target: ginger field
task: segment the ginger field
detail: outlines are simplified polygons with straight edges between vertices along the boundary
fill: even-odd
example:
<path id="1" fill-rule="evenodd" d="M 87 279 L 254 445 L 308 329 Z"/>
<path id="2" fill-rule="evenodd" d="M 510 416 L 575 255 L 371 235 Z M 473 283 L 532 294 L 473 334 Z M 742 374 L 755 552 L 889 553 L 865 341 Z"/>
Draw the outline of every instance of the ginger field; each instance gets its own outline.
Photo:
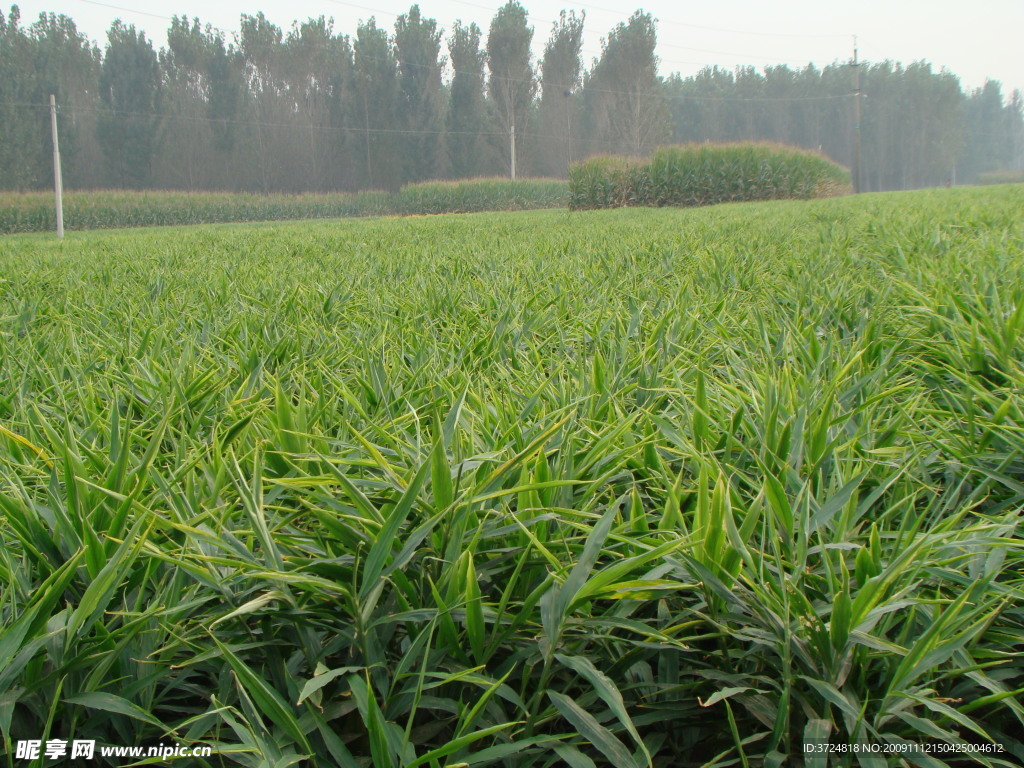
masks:
<path id="1" fill-rule="evenodd" d="M 1024 588 L 1024 188 L 1007 186 L 686 209 L 550 211 L 91 232 L 0 237 L 0 766 L 44 765 L 18 756 L 26 741 L 96 741 L 95 759 L 45 761 L 46 765 L 166 764 L 155 758 L 101 757 L 100 746 L 211 746 L 212 755 L 169 761 L 182 766 L 621 768 L 1021 765 L 1024 761 Z"/>

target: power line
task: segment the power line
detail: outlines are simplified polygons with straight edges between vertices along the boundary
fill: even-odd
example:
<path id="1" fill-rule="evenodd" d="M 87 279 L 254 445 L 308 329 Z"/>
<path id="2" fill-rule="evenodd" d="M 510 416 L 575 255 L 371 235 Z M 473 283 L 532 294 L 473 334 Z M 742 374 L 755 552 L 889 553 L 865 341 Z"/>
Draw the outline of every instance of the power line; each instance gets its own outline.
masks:
<path id="1" fill-rule="evenodd" d="M 790 33 L 780 32 L 776 33 L 760 31 L 730 29 L 696 24 L 658 17 L 656 20 L 660 23 L 686 28 L 725 33 L 765 37 L 780 37 L 816 39 L 839 38 L 848 38 L 849 34 L 829 33 Z M 617 14 L 621 14 L 621 10 L 615 10 L 598 6 L 590 5 L 589 9 Z"/>
<path id="2" fill-rule="evenodd" d="M 763 37 L 778 37 L 816 39 L 845 38 L 850 35 L 835 33 L 818 34 L 812 33 L 777 33 L 749 30 L 738 30 L 702 25 L 698 25 L 659 17 L 656 19 L 659 23 L 693 29 Z M 597 10 L 622 16 L 622 10 L 606 8 L 592 5 L 580 5 L 578 9 L 584 12 Z M 468 0 L 453 0 L 453 2 L 468 6 L 474 7 L 496 13 L 498 9 Z M 544 19 L 535 15 L 527 14 L 527 18 L 544 23 L 551 23 L 551 19 Z M 338 0 L 330 0 L 328 1 L 342 3 Z M 578 10 L 574 8 L 570 10 Z"/>
<path id="3" fill-rule="evenodd" d="M 808 96 L 753 97 L 708 96 L 684 94 L 661 94 L 667 100 L 678 100 L 734 102 L 788 102 L 819 101 L 832 101 L 847 98 L 847 94 L 843 94 Z"/>
<path id="4" fill-rule="evenodd" d="M 317 124 L 313 123 L 290 123 L 259 120 L 247 120 L 224 118 L 212 118 L 195 115 L 185 115 L 178 113 L 147 113 L 106 108 L 65 106 L 57 106 L 57 113 L 100 114 L 109 114 L 124 117 L 139 117 L 182 122 L 227 125 L 237 125 L 247 127 L 278 128 L 310 130 L 332 133 L 346 133 L 358 136 L 375 135 L 433 135 L 499 137 L 507 137 L 507 133 L 503 131 L 478 131 L 369 128 Z M 589 138 L 581 141 L 585 144 L 592 146 L 618 147 L 619 143 L 613 140 Z M 534 139 L 563 140 L 564 136 L 531 132 L 524 132 L 521 137 Z M 25 103 L 0 102 L 0 106 L 17 106 L 35 109 L 50 109 L 49 105 Z"/>
<path id="5" fill-rule="evenodd" d="M 849 37 L 844 34 L 772 33 L 757 31 L 734 30 L 663 19 L 659 17 L 655 20 L 660 24 L 666 24 L 685 28 L 761 37 L 776 38 L 834 39 Z M 730 56 L 735 56 L 788 63 L 793 61 L 772 56 L 760 54 L 740 53 L 673 44 L 659 40 L 658 45 L 660 47 Z M 469 0 L 452 0 L 457 3 L 497 13 L 497 9 Z M 622 11 L 592 5 L 579 7 L 581 11 L 594 10 L 603 11 L 621 16 Z M 558 23 L 528 13 L 526 18 L 543 23 Z M 663 63 L 670 64 L 678 63 L 699 64 L 703 62 L 675 62 L 662 59 Z M 342 0 L 328 0 L 338 4 L 349 5 Z"/>
<path id="6" fill-rule="evenodd" d="M 527 83 L 532 82 L 536 79 L 511 77 L 491 74 L 484 76 L 490 81 L 496 81 L 511 83 Z M 586 89 L 593 93 L 603 93 L 611 95 L 633 95 L 633 92 L 625 91 L 619 91 L 592 86 Z M 353 57 L 377 63 L 388 59 L 375 55 L 371 55 L 352 50 Z M 773 100 L 791 101 L 796 100 L 812 100 L 841 98 L 837 96 L 822 96 L 818 97 L 777 97 Z M 484 73 L 456 69 L 452 67 L 444 67 L 453 74 L 462 74 L 474 77 L 482 76 Z M 413 62 L 399 62 L 393 60 L 401 66 L 410 66 L 433 69 L 436 65 L 440 70 L 440 65 L 420 64 Z M 709 97 L 700 97 L 666 96 L 666 98 L 682 98 L 705 99 Z M 695 62 L 691 61 L 686 64 L 712 66 L 704 62 Z M 747 100 L 737 97 L 722 97 L 723 100 Z M 563 90 L 567 85 L 554 83 L 554 86 Z M 79 0 L 83 2 L 94 2 L 94 0 Z M 341 0 L 330 0 L 335 3 Z M 159 17 L 172 20 L 168 17 Z M 691 50 L 704 50 L 695 48 Z M 679 62 L 665 62 L 669 63 L 681 63 Z M 788 64 L 794 62 L 782 62 Z"/>
<path id="7" fill-rule="evenodd" d="M 660 47 L 730 56 L 737 56 L 745 58 L 764 59 L 787 63 L 794 63 L 790 60 L 757 54 L 739 53 L 679 45 L 659 41 L 658 46 Z M 366 10 L 376 13 L 383 13 L 397 18 L 400 14 L 342 0 L 327 0 L 332 4 Z M 496 13 L 498 9 L 494 9 L 488 6 L 468 0 L 452 0 L 460 4 Z M 706 62 L 687 61 L 683 62 L 662 59 L 662 63 L 673 64 L 699 65 Z M 546 23 L 556 23 L 551 20 L 527 13 L 527 18 L 537 22 Z M 597 58 L 599 54 L 587 53 Z"/>
<path id="8" fill-rule="evenodd" d="M 735 56 L 748 59 L 767 60 L 790 64 L 796 64 L 792 60 L 760 54 L 742 53 L 681 45 L 660 41 L 657 46 L 664 48 L 705 53 L 724 56 Z M 173 22 L 173 17 L 130 8 L 97 0 L 77 0 L 92 5 Z M 344 0 L 327 0 L 334 5 L 354 8 L 395 17 L 402 15 L 376 7 L 348 2 Z M 739 30 L 727 30 L 658 19 L 658 23 L 667 23 L 679 26 L 741 34 L 750 34 L 768 37 L 776 36 L 770 33 L 746 32 Z M 467 0 L 454 0 L 459 3 L 495 13 L 497 9 Z M 707 62 L 675 61 L 662 58 L 662 63 L 670 65 L 699 65 Z M 809 35 L 806 37 L 838 37 L 838 35 Z M 593 6 L 593 9 L 616 13 L 620 12 Z M 541 22 L 541 17 L 526 14 L 528 18 Z M 791 35 L 783 33 L 777 36 L 799 37 L 803 35 Z M 544 20 L 546 24 L 552 20 Z"/>
<path id="9" fill-rule="evenodd" d="M 184 115 L 176 113 L 150 113 L 99 107 L 83 107 L 66 106 L 58 107 L 58 111 L 77 113 L 108 114 L 126 117 L 140 117 L 203 123 L 275 128 L 297 128 L 354 133 L 362 135 L 367 133 L 397 135 L 459 135 L 506 136 L 505 132 L 493 131 L 460 131 L 416 129 L 367 128 L 309 123 L 277 122 L 229 118 L 212 118 L 195 115 Z"/>
<path id="10" fill-rule="evenodd" d="M 77 1 L 92 5 L 111 9 L 133 14 L 170 21 L 171 17 L 133 9 L 117 5 L 100 2 L 97 0 L 79 0 Z"/>
<path id="11" fill-rule="evenodd" d="M 257 127 L 300 128 L 333 131 L 341 131 L 360 134 L 371 133 L 402 135 L 461 135 L 506 136 L 505 131 L 460 131 L 416 129 L 366 128 L 308 123 L 284 122 L 230 118 L 212 118 L 195 115 L 143 112 L 101 107 L 58 105 L 58 112 L 120 115 L 127 117 L 140 117 L 226 125 L 230 124 Z M 660 93 L 659 96 L 667 101 L 685 101 L 709 103 L 780 103 L 836 101 L 848 98 L 848 94 L 821 95 L 809 96 L 737 97 L 711 95 Z M 38 109 L 49 109 L 48 105 L 20 102 L 0 102 L 4 106 Z M 589 91 L 612 95 L 643 96 L 635 92 L 601 89 L 590 87 Z"/>
<path id="12" fill-rule="evenodd" d="M 401 15 L 393 12 L 353 3 L 345 2 L 342 0 L 326 0 L 334 5 L 345 6 L 369 11 L 375 14 L 380 13 L 397 18 Z"/>
<path id="13" fill-rule="evenodd" d="M 659 41 L 657 45 L 661 47 L 687 51 L 694 51 L 713 54 L 775 61 L 787 63 L 794 63 L 790 60 L 766 55 L 714 50 L 690 46 L 685 46 Z M 327 0 L 333 4 L 365 10 L 377 13 L 383 13 L 397 18 L 400 14 L 349 2 L 345 0 Z M 457 3 L 495 13 L 498 9 L 468 0 L 452 0 Z M 542 23 L 556 23 L 551 20 L 526 13 L 526 18 Z M 706 63 L 689 61 L 679 62 L 662 59 L 663 63 L 670 64 L 685 64 L 689 65 Z M 713 29 L 679 23 L 677 25 L 705 29 Z M 846 35 L 831 35 L 827 37 L 846 37 Z M 598 56 L 592 53 L 587 54 L 591 55 Z M 609 12 L 620 13 L 616 11 Z"/>
<path id="14" fill-rule="evenodd" d="M 174 22 L 175 18 L 136 10 L 95 0 L 78 0 L 80 2 L 148 16 Z M 749 55 L 664 43 L 658 43 L 664 47 L 722 55 L 747 57 Z M 337 5 L 354 7 L 375 12 L 379 12 L 394 16 L 400 15 L 368 6 L 352 3 L 345 0 L 327 0 Z M 779 97 L 767 100 L 802 101 L 842 98 L 838 96 L 822 96 L 818 97 Z M 529 78 L 514 78 L 491 74 L 488 79 L 511 83 L 523 83 L 534 82 Z M 614 95 L 634 95 L 630 92 L 598 88 L 592 86 L 589 91 Z M 770 59 L 789 65 L 803 66 L 791 61 L 752 54 L 751 58 Z M 381 57 L 358 53 L 353 50 L 353 56 L 376 62 L 382 61 Z M 466 0 L 455 0 L 458 2 L 493 12 L 497 12 L 486 6 Z M 481 73 L 463 71 L 445 67 L 455 74 L 463 74 L 476 77 Z M 434 65 L 405 62 L 403 66 L 415 66 L 433 69 Z M 696 100 L 707 100 L 711 97 L 697 97 L 675 96 L 671 98 L 690 98 Z M 739 97 L 723 97 L 722 100 L 749 100 Z M 708 65 L 704 62 L 690 62 L 684 62 L 691 65 Z M 683 62 L 675 62 L 662 59 L 665 64 L 678 64 Z M 591 7 L 600 10 L 608 11 L 595 5 Z M 561 89 L 566 86 L 554 84 Z M 684 24 L 678 23 L 683 26 L 698 26 Z"/>
<path id="15" fill-rule="evenodd" d="M 213 125 L 232 125 L 257 128 L 275 128 L 313 130 L 323 132 L 352 134 L 357 136 L 380 135 L 432 135 L 502 137 L 508 136 L 505 131 L 476 131 L 380 128 L 359 127 L 313 123 L 283 122 L 254 119 L 215 118 L 177 113 L 151 113 L 100 107 L 88 107 L 61 105 L 57 107 L 57 113 L 110 115 Z M 701 102 L 743 102 L 756 103 L 778 101 L 814 101 L 833 100 L 846 98 L 846 94 L 834 96 L 765 98 L 757 97 L 728 97 L 689 95 L 679 95 L 678 99 Z M 0 102 L 0 106 L 40 109 L 50 109 L 49 105 L 18 102 Z M 617 147 L 618 143 L 611 140 L 587 139 L 584 144 Z M 523 136 L 538 139 L 560 140 L 565 137 L 527 132 Z M 665 97 L 671 101 L 670 94 Z"/>
<path id="16" fill-rule="evenodd" d="M 658 41 L 657 45 L 662 47 L 720 55 L 735 56 L 788 63 L 794 63 L 790 60 L 758 54 L 750 54 L 725 51 L 721 51 L 690 46 L 675 45 Z"/>

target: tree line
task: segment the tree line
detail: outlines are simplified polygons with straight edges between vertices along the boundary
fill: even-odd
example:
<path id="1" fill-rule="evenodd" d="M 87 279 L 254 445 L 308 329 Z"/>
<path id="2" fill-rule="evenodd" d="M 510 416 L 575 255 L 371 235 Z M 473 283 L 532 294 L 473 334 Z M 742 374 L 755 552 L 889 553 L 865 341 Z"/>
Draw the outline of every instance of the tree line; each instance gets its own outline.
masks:
<path id="1" fill-rule="evenodd" d="M 586 66 L 581 52 L 585 14 L 564 10 L 553 24 L 539 61 L 531 55 L 535 32 L 521 3 L 511 0 L 496 12 L 486 33 L 476 24 L 457 22 L 447 33 L 415 4 L 388 30 L 371 18 L 346 35 L 324 16 L 279 28 L 261 13 L 241 16 L 239 32 L 229 36 L 194 17 L 174 16 L 160 50 L 135 26 L 114 21 L 103 49 L 79 31 L 71 17 L 48 13 L 25 25 L 16 6 L 0 16 L 0 189 L 42 189 L 52 181 L 48 97 L 57 95 L 65 184 L 75 188 L 150 188 L 276 192 L 389 189 L 424 179 L 509 175 L 514 151 L 518 175 L 563 177 L 569 163 L 597 154 L 644 154 L 667 142 L 769 140 L 817 149 L 848 167 L 853 160 L 853 69 L 841 61 L 824 67 L 706 68 L 694 76 L 658 75 L 656 20 L 640 9 L 606 34 L 598 57 Z M 921 61 L 906 66 L 888 61 L 861 65 L 863 173 L 865 189 L 900 189 L 972 180 L 980 172 L 1020 166 L 1024 145 L 1024 98 L 1018 90 L 1005 96 L 998 81 L 967 91 L 954 74 Z"/>

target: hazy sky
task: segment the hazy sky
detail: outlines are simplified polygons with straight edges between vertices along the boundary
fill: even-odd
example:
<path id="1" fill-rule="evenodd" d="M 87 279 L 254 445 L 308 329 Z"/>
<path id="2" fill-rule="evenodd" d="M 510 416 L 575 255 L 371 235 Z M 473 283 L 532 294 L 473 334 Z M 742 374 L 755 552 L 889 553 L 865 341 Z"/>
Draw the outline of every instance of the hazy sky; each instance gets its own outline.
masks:
<path id="1" fill-rule="evenodd" d="M 859 36 L 861 57 L 871 62 L 888 58 L 906 63 L 923 59 L 958 74 L 966 88 L 980 87 L 988 77 L 1003 82 L 1004 94 L 1024 86 L 1024 47 L 1020 43 L 1024 25 L 1024 0 L 858 0 L 840 3 L 833 0 L 788 0 L 769 4 L 763 0 L 734 0 L 724 3 L 649 0 L 638 6 L 605 0 L 599 5 L 522 0 L 534 27 L 534 51 L 538 57 L 561 7 L 586 11 L 584 50 L 586 63 L 600 52 L 600 41 L 615 24 L 626 19 L 637 6 L 658 18 L 660 71 L 692 74 L 707 65 L 752 65 L 756 67 L 785 63 L 797 68 L 811 61 L 818 67 L 851 57 L 854 33 Z M 239 14 L 263 11 L 272 22 L 287 29 L 294 20 L 323 15 L 334 18 L 336 32 L 353 33 L 359 20 L 375 16 L 379 25 L 392 29 L 396 17 L 410 7 L 410 0 L 256 0 L 252 5 L 235 0 L 110 0 L 22 0 L 19 4 L 26 25 L 44 10 L 71 15 L 80 29 L 103 46 L 106 30 L 115 17 L 144 29 L 157 46 L 163 45 L 170 16 L 185 13 L 230 33 L 237 31 Z M 436 18 L 447 34 L 455 19 L 477 22 L 485 32 L 500 0 L 421 0 L 424 15 Z"/>

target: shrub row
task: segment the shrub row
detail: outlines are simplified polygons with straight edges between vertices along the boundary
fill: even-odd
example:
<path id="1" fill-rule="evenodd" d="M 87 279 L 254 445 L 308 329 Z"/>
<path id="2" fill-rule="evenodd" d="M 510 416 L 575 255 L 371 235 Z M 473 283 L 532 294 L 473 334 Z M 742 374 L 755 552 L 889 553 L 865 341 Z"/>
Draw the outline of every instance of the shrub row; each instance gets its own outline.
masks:
<path id="1" fill-rule="evenodd" d="M 805 199 L 843 194 L 850 190 L 850 176 L 848 171 L 817 152 L 777 144 L 756 143 L 694 144 L 663 147 L 657 150 L 649 160 L 616 156 L 598 156 L 577 164 L 570 169 L 570 208 L 586 209 L 628 206 L 695 206 L 725 202 L 782 199 Z"/>
<path id="2" fill-rule="evenodd" d="M 64 198 L 65 228 L 74 230 L 234 222 L 470 212 L 564 207 L 569 197 L 565 181 L 548 179 L 507 180 L 489 178 L 447 182 L 432 182 L 408 185 L 395 193 L 372 191 L 349 194 L 260 195 L 241 193 L 204 193 L 149 191 L 84 191 L 67 193 Z M 52 193 L 0 194 L 0 233 L 53 231 L 56 225 Z"/>

